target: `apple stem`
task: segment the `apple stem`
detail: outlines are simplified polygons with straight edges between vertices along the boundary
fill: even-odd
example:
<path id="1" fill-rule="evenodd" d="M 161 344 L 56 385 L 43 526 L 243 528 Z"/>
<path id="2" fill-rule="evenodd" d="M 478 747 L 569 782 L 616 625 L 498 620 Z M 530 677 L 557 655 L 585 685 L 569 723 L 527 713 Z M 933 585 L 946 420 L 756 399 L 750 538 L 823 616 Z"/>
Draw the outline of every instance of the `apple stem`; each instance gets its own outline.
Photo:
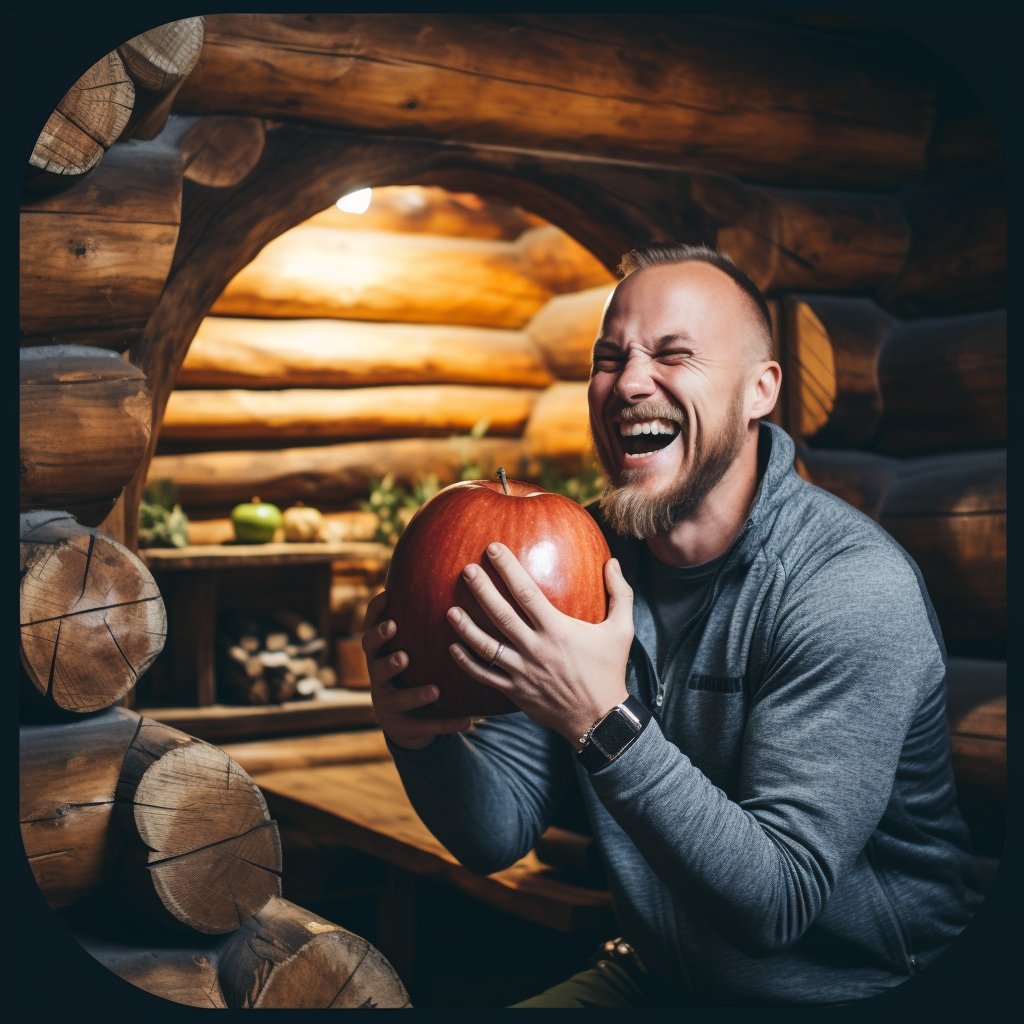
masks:
<path id="1" fill-rule="evenodd" d="M 507 483 L 507 477 L 505 469 L 502 467 L 497 468 L 497 475 L 500 482 L 506 495 L 509 494 Z"/>

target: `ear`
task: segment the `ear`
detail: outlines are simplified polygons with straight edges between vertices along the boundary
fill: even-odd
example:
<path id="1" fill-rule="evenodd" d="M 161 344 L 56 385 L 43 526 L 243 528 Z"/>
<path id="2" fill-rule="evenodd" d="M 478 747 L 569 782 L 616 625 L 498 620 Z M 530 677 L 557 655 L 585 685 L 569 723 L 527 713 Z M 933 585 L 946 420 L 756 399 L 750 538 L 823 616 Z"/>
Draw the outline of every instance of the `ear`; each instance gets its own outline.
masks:
<path id="1" fill-rule="evenodd" d="M 769 415 L 776 405 L 780 389 L 782 372 L 779 363 L 774 361 L 766 361 L 757 364 L 756 371 L 758 375 L 752 379 L 748 394 L 748 415 L 750 419 L 759 419 Z"/>

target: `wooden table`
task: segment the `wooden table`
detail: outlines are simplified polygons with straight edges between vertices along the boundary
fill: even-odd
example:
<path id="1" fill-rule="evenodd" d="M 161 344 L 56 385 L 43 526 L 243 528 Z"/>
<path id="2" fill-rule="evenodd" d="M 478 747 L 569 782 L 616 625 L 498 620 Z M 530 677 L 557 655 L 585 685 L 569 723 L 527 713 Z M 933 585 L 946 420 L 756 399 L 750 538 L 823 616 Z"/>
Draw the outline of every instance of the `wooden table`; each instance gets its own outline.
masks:
<path id="1" fill-rule="evenodd" d="M 155 577 L 168 612 L 167 652 L 171 663 L 170 699 L 164 703 L 180 706 L 202 707 L 216 704 L 215 649 L 217 612 L 225 606 L 248 610 L 258 607 L 284 606 L 290 600 L 295 610 L 307 616 L 327 641 L 330 637 L 330 593 L 333 563 L 388 558 L 391 548 L 371 542 L 339 542 L 335 543 L 285 543 L 208 545 L 141 550 L 140 557 Z"/>

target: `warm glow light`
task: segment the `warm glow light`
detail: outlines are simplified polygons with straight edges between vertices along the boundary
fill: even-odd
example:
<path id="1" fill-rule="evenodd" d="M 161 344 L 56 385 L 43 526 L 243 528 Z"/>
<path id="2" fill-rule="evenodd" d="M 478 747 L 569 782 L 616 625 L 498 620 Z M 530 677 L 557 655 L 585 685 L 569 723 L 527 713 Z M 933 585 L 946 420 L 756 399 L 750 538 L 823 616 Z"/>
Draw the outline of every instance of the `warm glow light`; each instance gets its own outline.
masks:
<path id="1" fill-rule="evenodd" d="M 370 205 L 372 197 L 372 188 L 365 188 L 350 193 L 337 200 L 336 205 L 341 211 L 356 214 L 361 214 L 366 212 Z"/>

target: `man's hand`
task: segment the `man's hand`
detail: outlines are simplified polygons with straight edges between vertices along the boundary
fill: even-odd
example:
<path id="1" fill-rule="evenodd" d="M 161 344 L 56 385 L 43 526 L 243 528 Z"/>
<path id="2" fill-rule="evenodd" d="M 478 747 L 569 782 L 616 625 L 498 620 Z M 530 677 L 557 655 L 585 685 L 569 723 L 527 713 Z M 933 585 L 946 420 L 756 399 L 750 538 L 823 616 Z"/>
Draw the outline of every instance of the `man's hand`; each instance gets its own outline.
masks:
<path id="1" fill-rule="evenodd" d="M 573 744 L 603 715 L 626 698 L 626 663 L 633 635 L 632 593 L 615 559 L 606 562 L 604 576 L 610 600 L 608 614 L 603 623 L 592 624 L 567 616 L 554 607 L 508 548 L 497 543 L 487 547 L 487 556 L 528 621 L 506 601 L 481 567 L 472 563 L 463 571 L 467 586 L 495 628 L 488 632 L 480 628 L 462 608 L 452 608 L 447 617 L 463 643 L 451 645 L 450 651 L 458 666 L 473 678 L 505 694 L 534 721 L 557 732 Z"/>
<path id="2" fill-rule="evenodd" d="M 461 732 L 470 728 L 471 719 L 467 717 L 428 719 L 413 717 L 408 712 L 429 704 L 438 698 L 440 690 L 431 684 L 408 688 L 397 687 L 392 680 L 408 666 L 408 655 L 400 650 L 380 656 L 380 649 L 395 637 L 397 628 L 395 621 L 385 619 L 386 594 L 382 591 L 372 599 L 367 608 L 362 643 L 371 682 L 371 697 L 378 724 L 395 745 L 409 749 L 423 749 L 439 734 Z"/>

